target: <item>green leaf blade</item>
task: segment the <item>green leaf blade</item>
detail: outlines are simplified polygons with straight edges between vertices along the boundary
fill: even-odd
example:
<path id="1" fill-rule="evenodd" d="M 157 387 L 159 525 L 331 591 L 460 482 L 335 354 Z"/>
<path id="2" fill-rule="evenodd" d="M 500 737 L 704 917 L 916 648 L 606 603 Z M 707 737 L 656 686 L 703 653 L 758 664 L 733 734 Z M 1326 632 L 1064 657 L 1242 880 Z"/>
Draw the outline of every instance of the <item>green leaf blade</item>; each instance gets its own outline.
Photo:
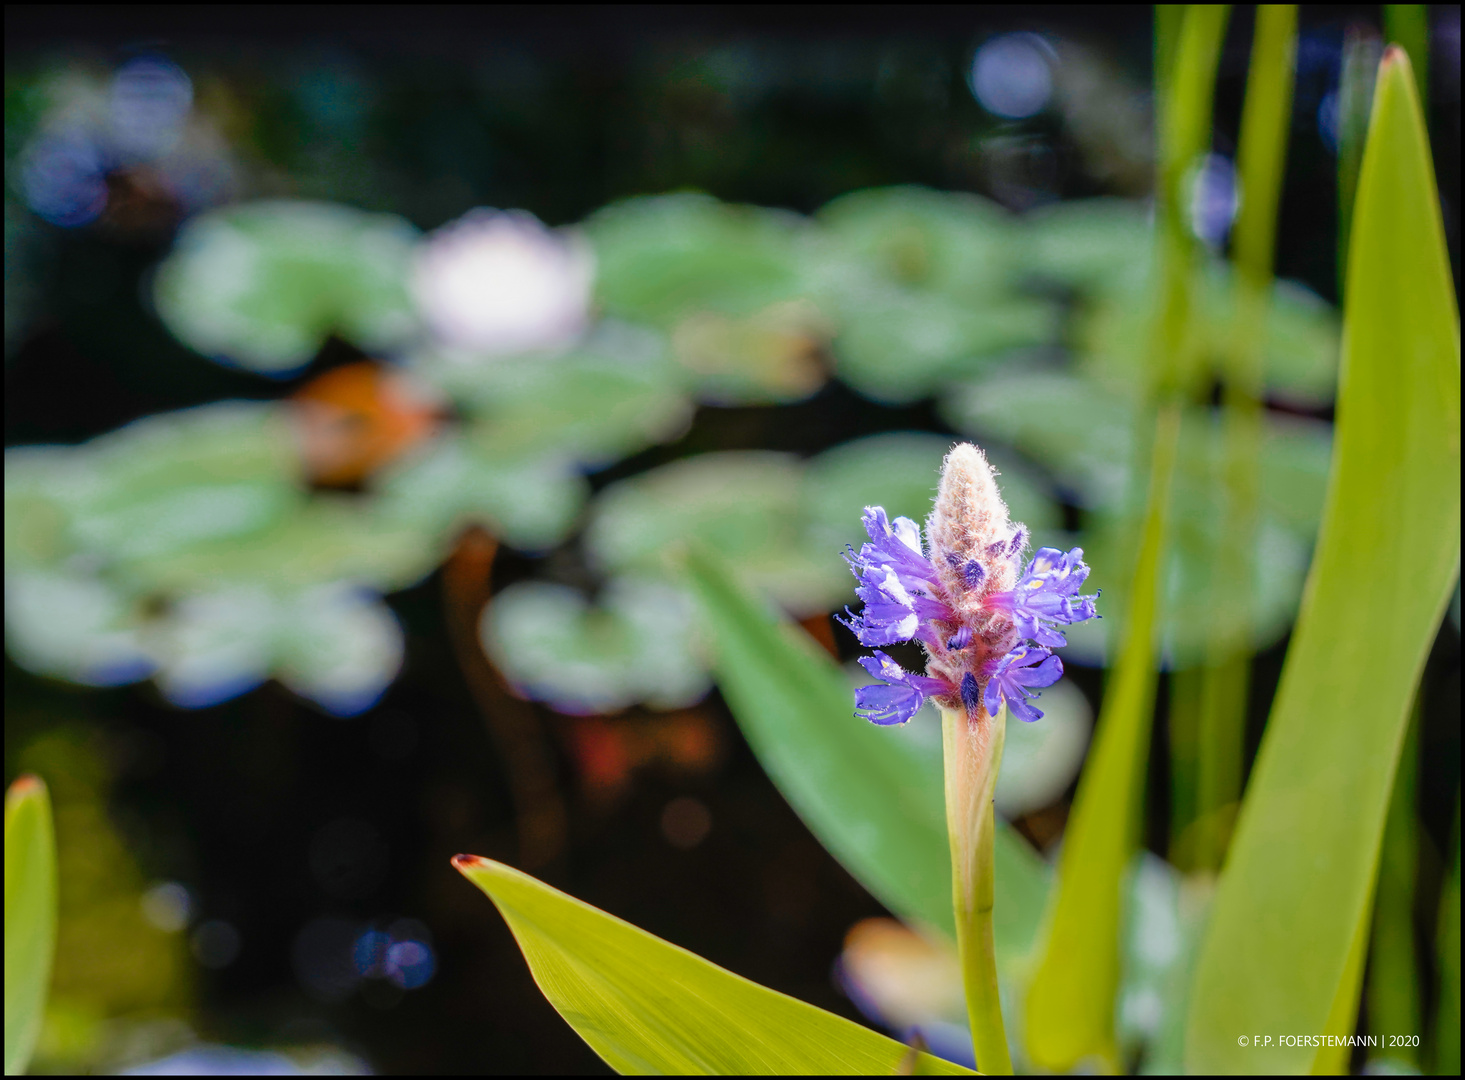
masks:
<path id="1" fill-rule="evenodd" d="M 50 800 L 45 784 L 35 776 L 19 777 L 6 794 L 4 832 L 5 858 L 5 981 L 4 1068 L 6 1076 L 24 1072 L 38 1038 L 48 992 L 55 949 L 57 914 L 57 864 Z"/>
<path id="2" fill-rule="evenodd" d="M 453 865 L 494 901 L 522 949 L 534 977 L 547 999 L 603 1059 L 621 1074 L 734 1075 L 890 1075 L 913 1066 L 921 1073 L 956 1075 L 970 1071 L 910 1048 L 840 1017 L 747 980 L 502 864 L 472 856 L 457 856 Z"/>
<path id="3" fill-rule="evenodd" d="M 1352 227 L 1337 435 L 1327 510 L 1302 609 L 1199 962 L 1187 1034 L 1186 1064 L 1192 1072 L 1304 1072 L 1338 1064 L 1320 1049 L 1308 1047 L 1239 1048 L 1237 1034 L 1266 1031 L 1350 1034 L 1356 1009 L 1361 932 L 1367 918 L 1390 788 L 1404 735 L 1409 703 L 1460 566 L 1460 400 L 1458 320 L 1426 130 L 1406 57 L 1391 49 L 1381 68 Z"/>

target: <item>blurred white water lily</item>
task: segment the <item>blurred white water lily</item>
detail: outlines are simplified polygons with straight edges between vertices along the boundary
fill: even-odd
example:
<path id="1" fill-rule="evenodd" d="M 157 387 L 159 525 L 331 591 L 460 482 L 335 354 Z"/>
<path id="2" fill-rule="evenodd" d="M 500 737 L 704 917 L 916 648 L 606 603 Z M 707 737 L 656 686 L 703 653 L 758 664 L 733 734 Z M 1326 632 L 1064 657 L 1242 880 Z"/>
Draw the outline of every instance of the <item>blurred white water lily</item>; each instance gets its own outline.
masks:
<path id="1" fill-rule="evenodd" d="M 576 234 L 549 229 L 529 212 L 477 209 L 429 236 L 418 250 L 410 284 L 424 322 L 445 347 L 480 355 L 501 356 L 561 349 L 573 343 L 587 323 L 595 261 L 588 244 Z"/>

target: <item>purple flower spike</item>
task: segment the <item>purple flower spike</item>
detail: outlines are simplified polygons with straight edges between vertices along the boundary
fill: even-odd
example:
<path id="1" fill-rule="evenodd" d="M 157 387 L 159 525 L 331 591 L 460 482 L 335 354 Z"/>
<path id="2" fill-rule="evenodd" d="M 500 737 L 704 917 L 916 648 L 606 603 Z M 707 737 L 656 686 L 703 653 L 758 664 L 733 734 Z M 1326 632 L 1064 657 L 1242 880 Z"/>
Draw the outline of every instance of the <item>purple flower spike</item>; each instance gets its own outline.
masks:
<path id="1" fill-rule="evenodd" d="M 948 710 L 964 710 L 974 726 L 1004 707 L 1029 723 L 1043 716 L 1032 704 L 1037 689 L 1057 682 L 1064 669 L 1050 649 L 1067 643 L 1059 627 L 1096 617 L 1096 595 L 1079 594 L 1089 572 L 1078 547 L 1065 553 L 1053 548 L 1038 549 L 1024 571 L 1020 558 L 1030 539 L 1026 526 L 1013 521 L 996 485 L 996 472 L 979 447 L 965 443 L 954 446 L 943 461 L 937 496 L 924 530 L 908 517 L 891 520 L 882 507 L 867 506 L 861 519 L 870 541 L 844 555 L 859 583 L 856 591 L 863 608 L 838 620 L 876 653 L 859 661 L 880 683 L 856 691 L 857 714 L 881 725 L 906 723 L 929 697 Z M 926 654 L 926 675 L 906 672 L 879 648 L 914 639 Z"/>
<path id="2" fill-rule="evenodd" d="M 1063 634 L 1050 624 L 1070 624 L 1094 618 L 1097 595 L 1085 596 L 1076 595 L 1089 574 L 1089 568 L 1082 560 L 1082 549 L 1076 547 L 1065 554 L 1053 548 L 1041 548 L 1034 556 L 1023 576 L 1011 592 L 995 594 L 987 601 L 992 607 L 1009 612 L 1020 634 L 1042 646 L 1059 647 L 1067 643 Z"/>
<path id="3" fill-rule="evenodd" d="M 1030 699 L 1038 696 L 1028 688 L 1051 686 L 1061 678 L 1063 671 L 1061 660 L 1045 648 L 1021 645 L 1004 656 L 990 674 L 985 691 L 985 705 L 989 715 L 995 715 L 1004 698 L 1010 712 L 1026 722 L 1035 722 L 1044 714 L 1030 704 Z"/>
<path id="4" fill-rule="evenodd" d="M 943 680 L 914 674 L 906 671 L 884 652 L 877 650 L 873 657 L 860 657 L 859 662 L 872 677 L 882 680 L 882 684 L 861 687 L 856 690 L 856 714 L 880 725 L 904 724 L 920 709 L 928 695 L 947 692 L 951 689 Z"/>

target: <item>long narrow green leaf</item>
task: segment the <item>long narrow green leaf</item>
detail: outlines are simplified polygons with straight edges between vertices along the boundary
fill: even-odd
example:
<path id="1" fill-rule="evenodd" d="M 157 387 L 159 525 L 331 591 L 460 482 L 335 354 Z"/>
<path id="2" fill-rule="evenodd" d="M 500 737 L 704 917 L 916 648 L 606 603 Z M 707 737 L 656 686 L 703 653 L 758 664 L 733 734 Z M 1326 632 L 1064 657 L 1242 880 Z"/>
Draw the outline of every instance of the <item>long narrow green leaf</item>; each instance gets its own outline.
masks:
<path id="1" fill-rule="evenodd" d="M 816 836 L 883 903 L 901 917 L 954 938 L 950 861 L 939 741 L 929 754 L 910 731 L 879 728 L 855 717 L 849 680 L 800 628 L 776 616 L 743 590 L 710 552 L 696 549 L 687 559 L 687 571 L 712 631 L 718 685 L 762 766 Z M 1000 960 L 1025 955 L 1033 942 L 1048 890 L 1048 868 L 1022 838 L 1000 823 L 996 837 L 996 900 L 994 926 Z"/>
<path id="2" fill-rule="evenodd" d="M 455 867 L 492 900 L 509 925 L 542 992 L 563 1017 L 611 1067 L 626 1075 L 786 1075 L 971 1074 L 969 1070 L 912 1049 L 855 1023 L 745 979 L 503 864 L 462 854 L 453 860 Z"/>
<path id="3" fill-rule="evenodd" d="M 1296 630 L 1203 945 L 1188 1024 L 1186 1061 L 1189 1071 L 1287 1073 L 1329 1066 L 1320 1046 L 1239 1047 L 1238 1035 L 1260 1033 L 1346 1034 L 1352 1032 L 1363 939 L 1385 814 L 1411 698 L 1459 569 L 1460 387 L 1458 320 L 1428 143 L 1408 61 L 1401 50 L 1389 49 L 1381 67 L 1353 221 L 1337 430 L 1327 511 Z"/>
<path id="4" fill-rule="evenodd" d="M 1026 1037 L 1030 1059 L 1042 1069 L 1064 1070 L 1095 1056 L 1112 1069 L 1118 1066 L 1114 1035 L 1114 1004 L 1119 982 L 1121 886 L 1124 870 L 1136 843 L 1142 780 L 1156 687 L 1155 660 L 1159 577 L 1180 423 L 1178 407 L 1162 409 L 1152 465 L 1152 488 L 1121 654 L 1106 692 L 1097 737 L 1083 772 L 1065 833 L 1058 871 L 1058 886 L 1042 960 L 1030 984 L 1026 1007 Z"/>
<path id="5" fill-rule="evenodd" d="M 24 1072 L 39 1033 L 50 981 L 55 946 L 57 913 L 57 865 L 50 799 L 45 785 L 38 777 L 26 775 L 15 781 L 6 794 L 4 827 L 5 965 L 4 1071 L 7 1076 Z"/>
<path id="6" fill-rule="evenodd" d="M 1258 5 L 1238 156 L 1243 202 L 1235 228 L 1236 314 L 1223 375 L 1225 385 L 1223 479 L 1225 525 L 1211 537 L 1210 605 L 1215 615 L 1208 637 L 1199 719 L 1195 867 L 1216 871 L 1224 853 L 1229 815 L 1225 811 L 1240 799 L 1245 718 L 1250 668 L 1250 642 L 1233 628 L 1251 625 L 1247 585 L 1253 579 L 1260 500 L 1260 456 L 1264 435 L 1262 404 L 1265 334 L 1273 282 L 1273 250 L 1292 100 L 1297 18 L 1296 5 Z"/>
<path id="7" fill-rule="evenodd" d="M 1193 248 L 1185 218 L 1182 180 L 1208 144 L 1214 77 L 1228 12 L 1225 6 L 1193 5 L 1187 7 L 1171 71 L 1162 83 L 1160 185 L 1160 296 L 1151 341 L 1151 381 L 1162 403 L 1157 413 L 1145 512 L 1118 662 L 1106 692 L 1097 734 L 1079 786 L 1065 835 L 1047 940 L 1026 999 L 1026 1040 L 1031 1061 L 1043 1069 L 1064 1070 L 1095 1056 L 1110 1070 L 1118 1067 L 1113 1011 L 1119 982 L 1120 893 L 1124 871 L 1136 842 L 1146 756 L 1155 695 L 1160 570 L 1165 564 L 1166 536 L 1180 429 L 1180 405 L 1175 396 L 1184 379 L 1184 344 L 1190 319 Z"/>

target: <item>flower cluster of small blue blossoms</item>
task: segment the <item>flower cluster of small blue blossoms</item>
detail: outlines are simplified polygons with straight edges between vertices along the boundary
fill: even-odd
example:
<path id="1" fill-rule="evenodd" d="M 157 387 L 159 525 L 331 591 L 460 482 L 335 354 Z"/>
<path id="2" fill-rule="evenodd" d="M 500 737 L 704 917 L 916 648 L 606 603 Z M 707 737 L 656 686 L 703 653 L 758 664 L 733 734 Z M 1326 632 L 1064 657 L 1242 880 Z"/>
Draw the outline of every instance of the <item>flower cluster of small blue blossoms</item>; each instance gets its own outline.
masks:
<path id="1" fill-rule="evenodd" d="M 970 444 L 961 444 L 947 457 L 935 508 L 927 528 L 928 549 L 923 550 L 920 526 L 906 517 L 890 521 L 882 507 L 866 507 L 862 521 L 871 540 L 857 553 L 849 548 L 845 556 L 860 584 L 855 592 L 865 607 L 842 621 L 874 655 L 859 661 L 880 683 L 860 688 L 856 694 L 857 713 L 877 724 L 907 723 L 928 697 L 949 708 L 963 707 L 974 720 L 982 709 L 993 716 L 1003 703 L 1022 720 L 1032 722 L 1044 715 L 1031 704 L 1036 689 L 1054 684 L 1062 675 L 1062 663 L 1050 650 L 1067 642 L 1056 626 L 1094 618 L 1097 595 L 1078 595 L 1090 571 L 1077 547 L 1066 553 L 1041 547 L 1020 576 L 1017 572 L 1028 535 L 1022 525 L 1010 525 L 985 456 Z M 879 648 L 910 640 L 920 641 L 928 657 L 927 674 L 909 673 Z"/>

